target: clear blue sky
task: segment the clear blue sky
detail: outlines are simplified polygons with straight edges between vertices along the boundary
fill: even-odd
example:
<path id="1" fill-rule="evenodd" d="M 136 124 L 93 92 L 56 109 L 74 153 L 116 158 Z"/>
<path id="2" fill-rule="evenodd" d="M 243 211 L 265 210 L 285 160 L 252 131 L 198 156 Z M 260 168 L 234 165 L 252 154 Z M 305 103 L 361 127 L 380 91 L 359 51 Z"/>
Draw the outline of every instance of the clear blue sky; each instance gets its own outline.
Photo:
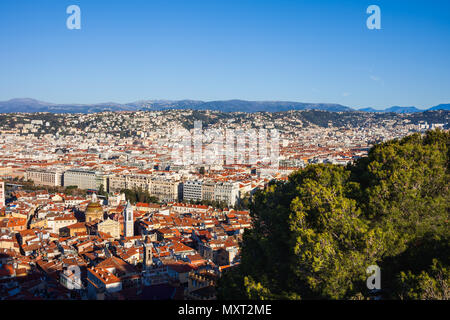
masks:
<path id="1" fill-rule="evenodd" d="M 382 108 L 395 105 L 425 107 L 450 102 L 450 0 L 432 1 L 396 0 L 382 1 L 338 0 L 334 1 L 266 0 L 68 0 L 0 0 L 0 100 L 29 97 L 56 103 L 94 103 L 112 101 L 123 103 L 144 99 L 186 99 L 219 100 L 223 99 L 280 100 L 338 103 L 352 107 L 369 107 Z M 66 8 L 72 4 L 80 5 L 82 13 L 82 30 L 66 29 Z M 380 5 L 382 30 L 368 30 L 366 26 L 366 8 L 372 4 Z"/>

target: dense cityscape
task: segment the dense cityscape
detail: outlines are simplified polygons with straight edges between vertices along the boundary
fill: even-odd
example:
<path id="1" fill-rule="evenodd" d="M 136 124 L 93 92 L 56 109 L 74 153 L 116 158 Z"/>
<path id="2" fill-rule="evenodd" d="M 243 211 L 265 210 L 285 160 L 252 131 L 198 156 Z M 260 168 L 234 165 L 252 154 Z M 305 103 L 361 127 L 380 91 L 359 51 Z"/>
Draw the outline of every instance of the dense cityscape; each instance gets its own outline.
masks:
<path id="1" fill-rule="evenodd" d="M 450 301 L 450 1 L 343 1 L 217 0 L 123 1 L 80 0 L 74 1 L 0 0 L 0 254 L 0 304 L 3 317 L 46 315 L 64 317 L 70 314 L 104 318 L 124 312 L 127 317 L 159 316 L 176 319 L 281 318 L 301 317 L 308 313 L 320 318 L 331 311 L 333 317 L 386 317 L 392 310 L 416 315 L 428 305 L 435 312 Z"/>
<path id="2" fill-rule="evenodd" d="M 449 111 L 433 111 L 411 114 L 353 112 L 301 111 L 246 113 L 241 112 L 227 113 L 216 111 L 166 110 L 162 111 L 111 112 L 88 114 L 17 113 L 0 115 L 0 299 L 142 299 L 213 300 L 217 298 L 216 285 L 223 273 L 239 265 L 243 231 L 252 228 L 250 204 L 255 193 L 275 181 L 284 182 L 294 172 L 313 164 L 334 164 L 344 166 L 366 156 L 372 145 L 435 129 L 448 129 Z M 215 163 L 178 163 L 171 157 L 180 137 L 172 133 L 178 130 L 193 133 L 195 121 L 203 121 L 203 150 L 216 143 L 209 135 L 212 130 L 276 130 L 279 134 L 279 153 L 276 166 L 268 165 L 263 157 L 252 162 L 247 154 L 228 163 L 222 151 Z"/>

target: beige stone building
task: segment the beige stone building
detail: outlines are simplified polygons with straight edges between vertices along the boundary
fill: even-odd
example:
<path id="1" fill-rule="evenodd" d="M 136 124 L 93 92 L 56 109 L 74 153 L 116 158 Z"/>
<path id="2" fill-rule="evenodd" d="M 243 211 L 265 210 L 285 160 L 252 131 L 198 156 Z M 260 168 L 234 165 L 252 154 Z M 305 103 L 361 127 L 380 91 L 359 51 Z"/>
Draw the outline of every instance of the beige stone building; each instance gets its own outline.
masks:
<path id="1" fill-rule="evenodd" d="M 205 181 L 202 186 L 202 200 L 213 201 L 215 200 L 214 196 L 215 188 L 215 182 L 213 181 Z"/>
<path id="2" fill-rule="evenodd" d="M 148 175 L 114 175 L 109 177 L 109 192 L 120 192 L 121 190 L 128 189 L 132 190 L 135 189 L 141 189 L 145 191 L 148 191 L 150 187 L 151 177 Z"/>
<path id="3" fill-rule="evenodd" d="M 170 202 L 179 200 L 181 191 L 180 187 L 181 183 L 177 181 L 162 179 L 155 178 L 151 180 L 150 187 L 149 191 L 151 196 L 154 196 L 160 199 L 160 200 Z"/>
<path id="4" fill-rule="evenodd" d="M 35 169 L 28 169 L 25 174 L 25 179 L 33 181 L 35 185 L 44 186 L 61 186 L 62 184 L 62 171 L 57 170 Z"/>
<path id="5" fill-rule="evenodd" d="M 115 175 L 109 177 L 109 192 L 119 192 L 127 188 L 127 180 L 125 175 Z"/>
<path id="6" fill-rule="evenodd" d="M 109 234 L 116 239 L 120 239 L 120 223 L 117 221 L 109 219 L 106 220 L 98 224 L 97 227 L 98 231 L 101 232 Z"/>
<path id="7" fill-rule="evenodd" d="M 134 189 L 141 189 L 145 191 L 148 191 L 151 180 L 150 176 L 146 175 L 130 175 L 126 177 L 126 181 L 127 189 L 133 190 Z"/>

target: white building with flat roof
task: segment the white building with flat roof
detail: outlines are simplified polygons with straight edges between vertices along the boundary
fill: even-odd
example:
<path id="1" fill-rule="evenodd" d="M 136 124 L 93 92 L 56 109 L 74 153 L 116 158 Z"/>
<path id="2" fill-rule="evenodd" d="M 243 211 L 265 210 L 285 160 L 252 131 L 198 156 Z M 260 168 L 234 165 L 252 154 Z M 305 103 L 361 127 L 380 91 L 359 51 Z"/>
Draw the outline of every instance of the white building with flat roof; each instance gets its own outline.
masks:
<path id="1" fill-rule="evenodd" d="M 101 185 L 103 185 L 104 190 L 108 190 L 108 185 L 107 176 L 100 172 L 90 171 L 78 169 L 70 169 L 72 170 L 65 171 L 63 177 L 63 185 L 66 187 L 71 186 L 75 186 L 80 189 L 91 190 L 99 190 Z"/>
<path id="2" fill-rule="evenodd" d="M 203 181 L 197 180 L 188 180 L 183 183 L 183 200 L 187 201 L 191 200 L 194 201 L 198 201 L 202 200 L 202 189 Z"/>

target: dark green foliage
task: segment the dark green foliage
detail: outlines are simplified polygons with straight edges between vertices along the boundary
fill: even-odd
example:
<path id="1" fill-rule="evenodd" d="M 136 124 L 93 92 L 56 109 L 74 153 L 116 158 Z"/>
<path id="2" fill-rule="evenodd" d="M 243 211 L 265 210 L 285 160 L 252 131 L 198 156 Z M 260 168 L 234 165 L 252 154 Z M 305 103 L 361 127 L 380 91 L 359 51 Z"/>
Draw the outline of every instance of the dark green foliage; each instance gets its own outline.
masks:
<path id="1" fill-rule="evenodd" d="M 125 189 L 121 190 L 121 193 L 124 193 L 127 200 L 128 200 L 133 204 L 135 204 L 139 202 L 144 203 L 159 203 L 159 199 L 156 197 L 152 196 L 146 191 L 141 188 L 136 188 L 138 189 L 129 190 L 131 189 Z"/>
<path id="2" fill-rule="evenodd" d="M 221 209 L 225 209 L 229 208 L 228 204 L 224 201 L 220 201 L 212 200 L 213 201 L 207 200 L 201 200 L 193 201 L 195 200 L 191 200 L 187 201 L 182 201 L 182 203 L 185 203 L 197 205 L 203 205 L 210 206 L 214 208 Z"/>
<path id="3" fill-rule="evenodd" d="M 423 138 L 419 133 L 372 147 L 368 156 L 347 167 L 332 165 L 313 165 L 291 175 L 288 183 L 272 183 L 263 191 L 256 193 L 252 201 L 251 214 L 254 220 L 254 228 L 245 232 L 242 245 L 241 265 L 234 270 L 230 270 L 218 284 L 219 298 L 276 299 L 357 299 L 370 297 L 369 291 L 366 287 L 366 268 L 374 263 L 380 266 L 382 277 L 382 297 L 390 299 L 449 299 L 448 287 L 450 279 L 449 264 L 449 172 L 448 157 L 450 137 L 448 132 L 437 130 L 428 132 Z"/>
<path id="4" fill-rule="evenodd" d="M 108 193 L 106 192 L 103 184 L 101 184 L 99 188 L 98 195 L 104 196 L 104 197 L 108 198 Z"/>

